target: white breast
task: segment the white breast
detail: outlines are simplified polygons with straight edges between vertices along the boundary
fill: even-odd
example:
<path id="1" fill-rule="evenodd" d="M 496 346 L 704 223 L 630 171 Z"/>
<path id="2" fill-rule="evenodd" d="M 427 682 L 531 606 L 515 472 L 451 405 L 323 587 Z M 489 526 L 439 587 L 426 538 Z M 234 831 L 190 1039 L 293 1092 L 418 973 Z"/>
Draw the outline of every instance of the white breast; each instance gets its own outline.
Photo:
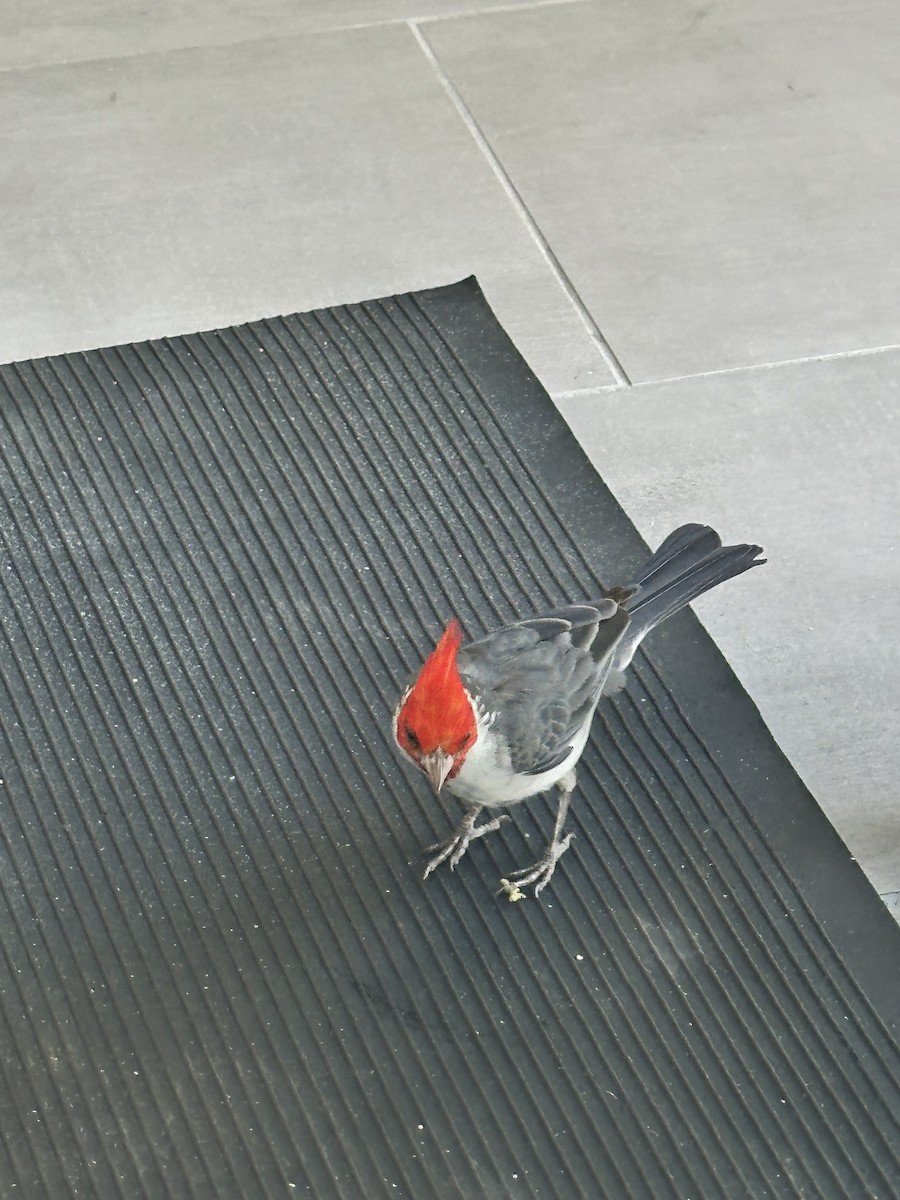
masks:
<path id="1" fill-rule="evenodd" d="M 506 747 L 494 736 L 489 723 L 479 721 L 479 734 L 457 775 L 445 785 L 444 789 L 469 804 L 478 804 L 490 807 L 499 807 L 514 804 L 549 789 L 573 768 L 581 757 L 589 735 L 593 711 L 573 739 L 571 752 L 563 762 L 552 769 L 537 775 L 515 774 Z"/>

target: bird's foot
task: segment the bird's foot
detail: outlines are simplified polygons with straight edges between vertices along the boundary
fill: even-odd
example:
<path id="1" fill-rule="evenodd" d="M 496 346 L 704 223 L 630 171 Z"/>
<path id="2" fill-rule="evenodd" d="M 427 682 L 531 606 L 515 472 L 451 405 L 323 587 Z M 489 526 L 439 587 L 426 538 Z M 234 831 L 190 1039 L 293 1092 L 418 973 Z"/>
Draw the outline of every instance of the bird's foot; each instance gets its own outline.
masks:
<path id="1" fill-rule="evenodd" d="M 497 830 L 504 821 L 509 819 L 508 814 L 502 814 L 480 826 L 476 826 L 477 812 L 468 814 L 447 840 L 426 847 L 425 852 L 434 856 L 428 860 L 423 876 L 425 880 L 440 865 L 448 859 L 451 870 L 455 868 L 467 850 L 471 841 Z"/>
<path id="2" fill-rule="evenodd" d="M 534 866 L 515 871 L 510 874 L 509 880 L 519 889 L 534 884 L 534 896 L 538 896 L 549 882 L 555 870 L 557 862 L 564 852 L 568 849 L 574 835 L 571 831 L 558 841 L 551 842 L 545 854 Z"/>

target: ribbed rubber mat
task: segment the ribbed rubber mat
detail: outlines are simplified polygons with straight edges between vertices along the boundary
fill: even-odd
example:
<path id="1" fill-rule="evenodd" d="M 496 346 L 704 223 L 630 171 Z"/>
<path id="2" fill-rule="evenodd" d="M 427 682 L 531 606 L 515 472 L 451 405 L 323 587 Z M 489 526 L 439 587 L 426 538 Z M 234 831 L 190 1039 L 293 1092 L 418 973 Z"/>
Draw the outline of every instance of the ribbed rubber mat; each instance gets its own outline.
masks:
<path id="1" fill-rule="evenodd" d="M 4 1198 L 232 1197 L 736 1200 L 791 1197 L 895 1200 L 900 1190 L 898 1010 L 900 933 L 784 759 L 698 622 L 684 613 L 650 639 L 627 692 L 606 705 L 587 753 L 571 820 L 578 837 L 543 897 L 512 904 L 495 895 L 501 875 L 532 860 L 552 824 L 544 800 L 519 809 L 504 830 L 475 845 L 458 869 L 420 882 L 419 847 L 445 833 L 452 819 L 394 757 L 388 719 L 398 689 L 454 612 L 470 634 L 544 606 L 596 594 L 598 577 L 621 582 L 646 551 L 471 282 L 449 288 L 161 341 L 8 366 L 0 370 L 0 724 L 0 1033 L 3 1054 L 0 1189 Z M 723 535 L 765 541 L 764 528 L 723 529 Z M 728 587 L 766 587 L 763 571 Z"/>

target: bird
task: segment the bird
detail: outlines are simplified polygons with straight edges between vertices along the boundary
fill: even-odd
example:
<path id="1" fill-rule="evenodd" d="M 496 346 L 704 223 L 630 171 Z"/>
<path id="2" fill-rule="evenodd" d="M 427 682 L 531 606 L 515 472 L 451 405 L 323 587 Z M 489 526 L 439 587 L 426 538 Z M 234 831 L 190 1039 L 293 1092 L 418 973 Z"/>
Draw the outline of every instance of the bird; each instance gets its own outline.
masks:
<path id="1" fill-rule="evenodd" d="M 766 561 L 759 545 L 725 545 L 712 527 L 691 522 L 674 530 L 628 584 L 608 588 L 592 601 L 571 603 L 515 622 L 465 643 L 459 620 L 451 618 L 430 655 L 401 694 L 392 716 L 392 734 L 401 753 L 427 778 L 435 794 L 449 793 L 463 803 L 464 815 L 446 839 L 426 848 L 425 880 L 445 861 L 454 870 L 473 841 L 497 830 L 510 815 L 500 811 L 547 791 L 558 795 L 555 823 L 546 851 L 536 862 L 503 878 L 502 889 L 510 899 L 521 899 L 529 885 L 537 897 L 550 881 L 574 834 L 563 830 L 576 783 L 576 767 L 587 744 L 595 711 L 602 697 L 620 690 L 636 649 L 652 629 L 710 589 Z"/>

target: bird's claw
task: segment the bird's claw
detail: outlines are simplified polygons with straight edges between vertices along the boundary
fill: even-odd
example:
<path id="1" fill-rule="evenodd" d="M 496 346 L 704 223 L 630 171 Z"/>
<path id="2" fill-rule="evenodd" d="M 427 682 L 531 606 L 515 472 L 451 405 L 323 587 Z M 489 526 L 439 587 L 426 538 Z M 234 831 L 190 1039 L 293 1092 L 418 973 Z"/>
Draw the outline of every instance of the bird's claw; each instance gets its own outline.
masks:
<path id="1" fill-rule="evenodd" d="M 430 845 L 425 848 L 425 854 L 437 853 L 427 862 L 423 875 L 424 881 L 436 868 L 449 859 L 450 870 L 454 870 L 466 852 L 471 841 L 497 830 L 504 821 L 509 819 L 508 814 L 502 814 L 480 826 L 476 826 L 473 821 L 466 820 L 444 841 Z"/>
<path id="2" fill-rule="evenodd" d="M 445 842 L 433 844 L 426 848 L 426 853 L 439 852 L 430 859 L 426 865 L 423 875 L 423 880 L 427 878 L 436 868 L 449 858 L 449 864 L 452 871 L 465 853 L 471 839 L 471 835 L 454 835 Z"/>
<path id="3" fill-rule="evenodd" d="M 555 870 L 557 861 L 568 848 L 575 833 L 569 832 L 561 840 L 551 843 L 543 857 L 533 866 L 511 872 L 508 882 L 518 889 L 534 884 L 534 897 L 539 895 L 549 882 Z"/>

